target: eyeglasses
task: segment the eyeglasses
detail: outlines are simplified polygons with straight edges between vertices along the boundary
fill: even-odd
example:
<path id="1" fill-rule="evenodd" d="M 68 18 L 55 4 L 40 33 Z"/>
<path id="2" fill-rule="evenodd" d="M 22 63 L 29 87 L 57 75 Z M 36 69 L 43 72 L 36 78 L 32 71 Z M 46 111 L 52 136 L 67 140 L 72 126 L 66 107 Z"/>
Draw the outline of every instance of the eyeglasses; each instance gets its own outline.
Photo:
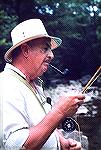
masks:
<path id="1" fill-rule="evenodd" d="M 47 42 L 46 45 L 41 48 L 41 47 L 36 48 L 38 49 L 43 53 L 49 53 L 51 50 L 51 48 L 49 44 Z M 27 44 L 30 49 L 34 49 L 33 48 L 28 42 Z"/>

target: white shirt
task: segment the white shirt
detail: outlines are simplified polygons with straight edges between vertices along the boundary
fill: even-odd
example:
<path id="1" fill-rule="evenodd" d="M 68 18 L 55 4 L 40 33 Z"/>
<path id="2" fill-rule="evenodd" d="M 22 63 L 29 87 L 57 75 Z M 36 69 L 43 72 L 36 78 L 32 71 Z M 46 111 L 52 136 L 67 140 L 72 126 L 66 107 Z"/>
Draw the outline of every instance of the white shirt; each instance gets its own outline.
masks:
<path id="1" fill-rule="evenodd" d="M 24 78 L 26 78 L 24 74 L 19 70 L 10 64 L 6 64 L 6 66 L 3 73 L 3 76 L 0 77 L 0 99 L 1 103 L 0 104 L 2 108 L 3 113 L 2 114 L 2 132 L 1 136 L 3 140 L 3 144 L 6 149 L 15 150 L 19 150 L 25 142 L 29 135 L 29 129 L 30 127 L 38 124 L 45 116 L 48 111 L 49 107 L 50 107 L 49 104 L 45 103 L 44 106 L 45 112 L 43 109 L 38 99 L 39 98 L 41 102 L 40 96 L 37 92 L 37 98 L 30 89 L 22 82 L 17 78 L 16 77 L 11 75 L 12 70 L 14 72 L 15 72 Z M 60 145 L 58 136 L 57 135 L 55 130 L 41 149 L 42 150 L 58 150 L 60 149 Z M 43 95 L 42 100 L 43 98 L 45 102 L 45 98 Z M 43 93 L 41 88 L 41 90 L 41 96 Z"/>

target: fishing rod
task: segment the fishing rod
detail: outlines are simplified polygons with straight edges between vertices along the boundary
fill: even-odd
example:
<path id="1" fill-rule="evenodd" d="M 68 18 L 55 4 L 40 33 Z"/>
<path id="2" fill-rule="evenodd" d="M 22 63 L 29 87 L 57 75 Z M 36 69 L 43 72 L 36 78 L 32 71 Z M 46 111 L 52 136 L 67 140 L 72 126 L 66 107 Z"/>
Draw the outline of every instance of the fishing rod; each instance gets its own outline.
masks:
<path id="1" fill-rule="evenodd" d="M 85 93 L 88 89 L 90 86 L 91 88 L 91 86 L 98 78 L 99 77 L 101 76 L 101 66 L 100 66 L 92 77 L 88 82 L 81 92 L 81 93 Z"/>

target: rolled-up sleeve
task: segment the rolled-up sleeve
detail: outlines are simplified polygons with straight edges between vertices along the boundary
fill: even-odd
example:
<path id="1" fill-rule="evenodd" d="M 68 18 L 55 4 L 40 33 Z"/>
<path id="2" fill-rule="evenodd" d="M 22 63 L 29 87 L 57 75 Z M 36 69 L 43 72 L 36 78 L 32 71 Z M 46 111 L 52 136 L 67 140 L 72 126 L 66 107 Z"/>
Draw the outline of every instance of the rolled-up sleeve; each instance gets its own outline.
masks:
<path id="1" fill-rule="evenodd" d="M 10 135 L 6 141 L 5 146 L 4 145 L 5 149 L 9 150 L 8 149 L 12 150 L 10 149 L 14 150 L 18 150 L 23 147 L 23 145 L 27 138 L 29 134 L 29 130 L 27 129 L 20 129 L 16 131 L 10 134 Z"/>
<path id="2" fill-rule="evenodd" d="M 22 147 L 29 135 L 29 131 L 28 118 L 25 107 L 25 103 L 24 98 L 20 91 L 17 91 L 17 87 L 16 89 L 7 89 L 8 91 L 5 96 L 4 93 L 2 98 L 3 104 L 3 144 L 5 148 L 5 149 L 9 150 L 18 150 Z M 11 95 L 11 90 L 12 90 L 12 94 Z"/>

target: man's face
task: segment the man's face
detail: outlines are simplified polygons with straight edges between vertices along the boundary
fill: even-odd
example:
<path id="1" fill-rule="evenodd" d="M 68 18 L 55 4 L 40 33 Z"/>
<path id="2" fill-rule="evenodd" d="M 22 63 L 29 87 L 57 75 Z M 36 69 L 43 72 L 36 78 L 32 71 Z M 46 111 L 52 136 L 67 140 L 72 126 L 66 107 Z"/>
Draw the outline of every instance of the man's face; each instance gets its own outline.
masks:
<path id="1" fill-rule="evenodd" d="M 30 73 L 30 78 L 32 79 L 40 76 L 45 72 L 47 71 L 49 64 L 53 58 L 54 56 L 52 50 L 51 52 L 51 48 L 50 39 L 48 38 L 42 38 L 38 39 L 34 40 L 35 41 L 28 44 L 27 45 L 29 48 L 28 62 L 29 66 L 28 64 L 28 69 Z"/>

